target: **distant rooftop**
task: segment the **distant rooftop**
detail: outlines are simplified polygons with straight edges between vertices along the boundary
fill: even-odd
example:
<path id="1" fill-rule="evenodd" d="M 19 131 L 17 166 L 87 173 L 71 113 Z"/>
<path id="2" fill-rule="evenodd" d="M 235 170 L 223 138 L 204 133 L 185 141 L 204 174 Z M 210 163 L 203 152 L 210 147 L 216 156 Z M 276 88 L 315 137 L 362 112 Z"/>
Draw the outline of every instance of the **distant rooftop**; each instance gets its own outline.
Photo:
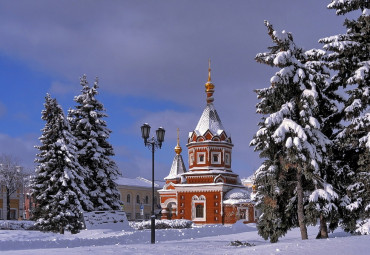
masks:
<path id="1" fill-rule="evenodd" d="M 117 185 L 131 186 L 140 187 L 151 188 L 152 186 L 152 182 L 149 180 L 142 177 L 133 178 L 129 178 L 121 177 L 115 181 Z M 156 181 L 154 183 L 154 187 L 159 188 L 160 188 L 164 185 L 160 182 Z"/>

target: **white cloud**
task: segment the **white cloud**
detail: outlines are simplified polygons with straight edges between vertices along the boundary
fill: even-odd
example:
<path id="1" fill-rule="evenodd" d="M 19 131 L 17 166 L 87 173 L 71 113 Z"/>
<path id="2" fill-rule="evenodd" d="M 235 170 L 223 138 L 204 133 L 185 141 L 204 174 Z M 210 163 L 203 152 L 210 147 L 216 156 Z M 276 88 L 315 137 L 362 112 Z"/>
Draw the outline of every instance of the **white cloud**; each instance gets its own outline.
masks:
<path id="1" fill-rule="evenodd" d="M 180 130 L 180 139 L 183 146 L 187 143 L 188 133 L 192 131 L 195 127 L 199 119 L 202 110 L 201 109 L 199 115 L 192 112 L 178 112 L 171 110 L 167 110 L 162 112 L 153 112 L 155 113 L 148 112 L 135 123 L 131 128 L 131 132 L 137 133 L 140 128 L 142 124 L 147 123 L 151 126 L 151 135 L 155 135 L 155 130 L 160 127 L 162 127 L 166 130 L 165 137 L 165 141 L 174 144 L 173 146 L 176 146 L 175 142 L 177 138 L 177 128 L 181 129 Z"/>
<path id="2" fill-rule="evenodd" d="M 139 120 L 127 131 L 137 135 L 141 124 L 148 121 L 154 130 L 162 125 L 166 130 L 165 143 L 175 145 L 177 128 L 180 128 L 181 144 L 185 145 L 188 133 L 194 129 L 205 105 L 204 83 L 207 78 L 208 58 L 212 58 L 212 79 L 216 85 L 215 104 L 227 132 L 231 133 L 235 146 L 234 150 L 235 168 L 251 171 L 258 167 L 259 158 L 248 145 L 257 128 L 260 117 L 255 114 L 256 95 L 251 90 L 268 86 L 271 69 L 266 66 L 255 63 L 254 58 L 257 53 L 266 51 L 271 44 L 263 23 L 264 18 L 269 17 L 277 29 L 285 29 L 294 33 L 296 42 L 307 48 L 317 47 L 317 40 L 322 36 L 334 34 L 340 31 L 342 22 L 333 14 L 328 16 L 325 4 L 320 1 L 291 1 L 285 4 L 278 1 L 233 1 L 233 5 L 226 1 L 91 1 L 87 3 L 83 1 L 60 1 L 18 0 L 0 4 L 0 53 L 27 63 L 30 67 L 52 76 L 62 77 L 51 84 L 49 91 L 61 96 L 79 90 L 79 77 L 86 72 L 89 80 L 96 75 L 101 78 L 101 92 L 108 91 L 115 95 L 132 95 L 159 100 L 164 99 L 188 107 L 192 112 L 177 112 L 173 110 L 151 113 L 136 109 Z M 140 156 L 135 163 L 130 163 L 132 169 L 141 167 L 142 158 Z M 5 114 L 0 105 L 0 117 Z"/>
<path id="3" fill-rule="evenodd" d="M 124 177 L 134 178 L 139 176 L 144 178 L 151 179 L 151 175 L 152 163 L 151 158 L 146 157 L 143 153 L 147 152 L 144 147 L 144 145 L 140 151 L 124 146 L 117 146 L 113 149 L 115 149 L 115 160 L 121 172 Z M 161 163 L 158 159 L 155 163 L 155 180 L 162 180 L 168 173 L 170 169 L 170 165 L 172 162 Z"/>
<path id="4" fill-rule="evenodd" d="M 72 93 L 78 93 L 77 90 L 78 87 L 75 85 L 68 84 L 57 81 L 52 82 L 50 89 L 49 90 L 49 91 L 52 96 L 57 95 L 64 95 Z M 78 84 L 78 82 L 75 83 Z"/>
<path id="5" fill-rule="evenodd" d="M 16 157 L 21 163 L 21 164 L 29 169 L 33 169 L 34 165 L 34 160 L 36 156 L 37 151 L 34 147 L 37 143 L 37 139 L 35 135 L 31 134 L 19 137 L 12 137 L 6 134 L 0 133 L 0 153 L 2 153 Z"/>

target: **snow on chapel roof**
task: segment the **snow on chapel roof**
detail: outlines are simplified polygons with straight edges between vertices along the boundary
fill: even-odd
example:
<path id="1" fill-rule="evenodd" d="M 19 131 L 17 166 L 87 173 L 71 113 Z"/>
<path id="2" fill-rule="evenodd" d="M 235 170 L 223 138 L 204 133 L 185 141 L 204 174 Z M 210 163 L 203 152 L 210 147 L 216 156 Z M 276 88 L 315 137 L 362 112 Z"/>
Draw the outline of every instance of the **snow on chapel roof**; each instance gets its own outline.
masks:
<path id="1" fill-rule="evenodd" d="M 209 103 L 204 110 L 198 123 L 195 129 L 195 133 L 196 132 L 200 135 L 204 135 L 204 134 L 207 130 L 211 131 L 213 135 L 220 135 L 224 130 L 224 128 L 217 112 L 213 104 Z"/>
<path id="2" fill-rule="evenodd" d="M 169 179 L 173 179 L 180 178 L 182 174 L 186 172 L 186 169 L 181 155 L 179 154 L 177 154 L 174 159 L 172 164 L 170 172 L 168 176 L 164 178 L 165 180 Z"/>
<path id="3" fill-rule="evenodd" d="M 179 129 L 177 129 L 177 145 L 175 148 L 176 155 L 173 161 L 170 172 L 168 176 L 164 178 L 165 180 L 169 179 L 173 179 L 180 178 L 182 174 L 186 172 L 185 163 L 184 165 L 183 159 L 181 155 L 182 149 L 180 145 L 179 144 Z"/>
<path id="4" fill-rule="evenodd" d="M 251 194 L 244 188 L 236 188 L 232 189 L 225 194 L 223 204 L 234 204 L 250 202 Z"/>

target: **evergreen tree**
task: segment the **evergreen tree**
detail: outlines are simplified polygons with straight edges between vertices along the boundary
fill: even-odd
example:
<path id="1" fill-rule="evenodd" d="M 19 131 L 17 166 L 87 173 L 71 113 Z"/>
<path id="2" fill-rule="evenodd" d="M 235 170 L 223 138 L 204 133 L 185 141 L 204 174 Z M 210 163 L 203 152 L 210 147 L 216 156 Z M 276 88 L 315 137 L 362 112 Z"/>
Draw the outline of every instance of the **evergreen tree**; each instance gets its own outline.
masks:
<path id="1" fill-rule="evenodd" d="M 329 149 L 323 150 L 322 157 L 322 162 L 319 169 L 312 174 L 313 182 L 315 189 L 309 197 L 309 203 L 305 208 L 307 222 L 315 225 L 319 217 L 320 221 L 320 229 L 317 238 L 328 238 L 328 232 L 327 223 L 329 223 L 329 229 L 333 231 L 338 225 L 339 219 L 340 202 L 338 193 L 338 176 L 340 172 L 336 166 L 336 149 L 332 142 Z M 338 120 L 338 108 L 333 97 L 332 91 L 328 90 L 330 84 L 328 81 L 331 73 L 323 62 L 323 59 L 326 55 L 325 51 L 313 49 L 305 52 L 305 65 L 312 76 L 314 82 L 316 87 L 317 95 L 316 101 L 317 105 L 314 110 L 315 117 L 320 124 L 320 130 L 325 136 L 330 138 L 338 127 L 337 118 Z"/>
<path id="2" fill-rule="evenodd" d="M 356 228 L 361 226 L 361 222 L 370 218 L 370 115 L 370 90 L 369 86 L 370 78 L 370 9 L 370 2 L 367 0 L 348 0 L 344 1 L 332 0 L 328 7 L 336 10 L 337 15 L 341 15 L 360 10 L 361 12 L 360 16 L 355 20 L 346 19 L 343 25 L 347 28 L 347 33 L 321 39 L 320 42 L 324 44 L 324 49 L 328 52 L 326 60 L 328 65 L 335 73 L 331 80 L 330 89 L 333 94 L 337 91 L 342 90 L 346 91 L 347 96 L 336 96 L 337 101 L 344 105 L 341 112 L 341 119 L 344 126 L 340 128 L 338 133 L 334 135 L 336 146 L 338 149 L 338 169 L 341 174 L 340 186 L 343 193 L 342 204 L 344 210 L 342 213 L 344 227 L 348 231 L 354 232 Z"/>
<path id="3" fill-rule="evenodd" d="M 257 113 L 270 116 L 264 116 L 259 124 L 259 129 L 251 143 L 265 160 L 263 164 L 257 171 L 255 182 L 257 186 L 256 207 L 262 211 L 258 226 L 259 234 L 266 239 L 270 238 L 271 242 L 275 242 L 291 228 L 296 226 L 300 227 L 302 239 L 308 239 L 306 223 L 313 220 L 306 216 L 305 207 L 309 202 L 317 205 L 321 204 L 316 211 L 318 216 L 323 212 L 322 208 L 328 208 L 331 214 L 337 209 L 333 203 L 337 195 L 323 177 L 325 173 L 323 170 L 328 162 L 326 155 L 330 146 L 330 141 L 321 130 L 324 116 L 319 107 L 328 100 L 321 91 L 327 75 L 321 68 L 320 62 L 309 59 L 324 53 L 316 50 L 305 52 L 294 44 L 292 35 L 284 31 L 280 33 L 274 30 L 271 24 L 265 21 L 269 34 L 275 46 L 269 47 L 270 52 L 261 53 L 256 56 L 256 61 L 275 67 L 282 68 L 270 80 L 271 84 L 269 88 L 255 90 L 260 101 L 257 105 Z M 331 103 L 326 107 L 331 107 Z"/>
<path id="4" fill-rule="evenodd" d="M 107 141 L 111 132 L 107 127 L 106 123 L 102 118 L 107 117 L 103 105 L 96 99 L 98 86 L 98 78 L 94 83 L 93 87 L 89 87 L 85 74 L 81 79 L 82 93 L 74 99 L 78 104 L 75 109 L 69 110 L 69 120 L 71 124 L 72 131 L 78 141 L 77 145 L 78 151 L 78 161 L 88 172 L 85 178 L 85 183 L 89 190 L 89 196 L 90 200 L 93 204 L 93 208 L 84 207 L 83 209 L 87 211 L 96 210 L 116 210 L 120 209 L 119 198 L 119 193 L 114 181 L 119 175 L 118 168 L 112 158 L 114 155 L 113 146 Z"/>
<path id="5" fill-rule="evenodd" d="M 70 127 L 61 107 L 53 97 L 52 99 L 48 93 L 45 99 L 45 108 L 42 112 L 42 118 L 46 123 L 41 138 L 40 136 L 41 145 L 35 147 L 40 151 L 35 161 L 38 163 L 36 170 L 36 175 L 33 179 L 32 184 L 32 193 L 36 206 L 33 217 L 37 220 L 36 224 L 43 230 L 64 233 L 64 229 L 76 234 L 83 226 L 82 215 L 82 206 L 88 207 L 92 206 L 87 196 L 87 188 L 83 183 L 84 170 L 77 161 L 77 157 L 75 143 L 75 138 L 71 133 Z"/>

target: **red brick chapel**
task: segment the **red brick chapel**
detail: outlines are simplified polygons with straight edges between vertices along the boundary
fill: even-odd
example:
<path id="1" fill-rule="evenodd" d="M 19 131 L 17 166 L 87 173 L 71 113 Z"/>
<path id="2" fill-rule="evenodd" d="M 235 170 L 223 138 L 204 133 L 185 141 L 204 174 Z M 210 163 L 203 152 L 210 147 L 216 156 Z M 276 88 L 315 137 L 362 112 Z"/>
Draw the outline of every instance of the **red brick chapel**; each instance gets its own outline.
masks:
<path id="1" fill-rule="evenodd" d="M 230 136 L 225 130 L 213 103 L 214 100 L 213 95 L 215 87 L 211 80 L 211 70 L 209 66 L 208 81 L 205 83 L 207 104 L 195 129 L 189 133 L 187 148 L 188 147 L 189 171 L 186 171 L 185 165 L 181 154 L 182 150 L 180 146 L 178 138 L 175 150 L 176 154 L 173 161 L 169 175 L 165 179 L 166 183 L 163 189 L 159 190 L 162 213 L 162 219 L 186 219 L 191 220 L 196 224 L 232 224 L 239 220 L 243 220 L 244 223 L 255 222 L 254 205 L 250 199 L 250 194 L 246 187 L 242 185 L 238 174 L 234 173 L 231 168 L 233 143 Z"/>

